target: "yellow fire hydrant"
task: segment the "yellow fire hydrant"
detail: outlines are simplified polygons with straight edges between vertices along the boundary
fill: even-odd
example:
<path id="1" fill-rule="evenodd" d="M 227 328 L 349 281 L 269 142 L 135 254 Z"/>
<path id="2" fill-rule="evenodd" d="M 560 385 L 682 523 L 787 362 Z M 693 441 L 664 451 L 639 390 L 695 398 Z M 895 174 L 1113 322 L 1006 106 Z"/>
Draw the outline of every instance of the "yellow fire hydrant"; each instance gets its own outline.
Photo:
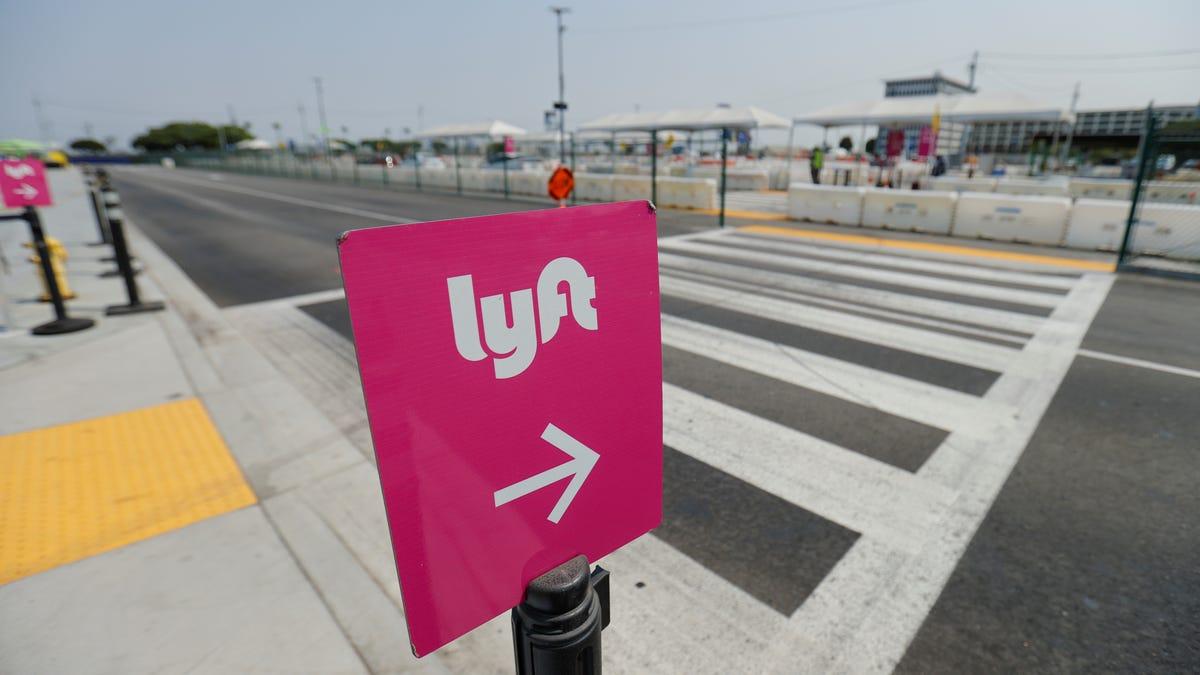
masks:
<path id="1" fill-rule="evenodd" d="M 73 299 L 77 295 L 69 288 L 64 263 L 68 257 L 68 252 L 58 239 L 47 236 L 46 241 L 50 256 L 51 267 L 63 299 Z M 44 275 L 43 269 L 40 264 L 40 257 L 34 252 L 27 260 L 37 266 L 39 278 L 42 282 L 43 292 L 38 299 L 43 302 L 51 301 L 48 285 Z M 22 246 L 33 249 L 33 242 L 24 242 Z"/>

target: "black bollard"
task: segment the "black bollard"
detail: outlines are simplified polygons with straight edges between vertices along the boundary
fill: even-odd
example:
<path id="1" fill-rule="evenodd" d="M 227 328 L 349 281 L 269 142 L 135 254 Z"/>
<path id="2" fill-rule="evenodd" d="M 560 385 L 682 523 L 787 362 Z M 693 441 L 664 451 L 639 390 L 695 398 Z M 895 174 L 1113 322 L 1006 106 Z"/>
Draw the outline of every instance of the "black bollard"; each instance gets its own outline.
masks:
<path id="1" fill-rule="evenodd" d="M 92 327 L 94 323 L 91 319 L 70 317 L 67 313 L 64 301 L 51 263 L 50 254 L 38 213 L 34 207 L 26 207 L 21 217 L 26 221 L 30 229 L 35 251 L 44 276 L 56 317 L 54 320 L 34 327 L 30 331 L 35 335 L 54 335 L 75 332 Z"/>
<path id="2" fill-rule="evenodd" d="M 164 303 L 157 301 L 145 302 L 141 300 L 123 227 L 123 213 L 119 207 L 109 207 L 106 211 L 110 232 L 112 236 L 114 252 L 119 272 L 123 279 L 126 288 L 128 300 L 126 304 L 108 306 L 105 311 L 106 315 L 121 315 L 160 310 L 164 309 Z"/>
<path id="3" fill-rule="evenodd" d="M 598 567 L 592 572 L 585 556 L 580 555 L 531 581 L 527 588 L 524 601 L 511 611 L 516 671 L 518 675 L 602 675 L 601 631 L 609 622 L 609 572 Z"/>
<path id="4" fill-rule="evenodd" d="M 106 172 L 100 170 L 89 175 L 86 181 L 94 216 L 100 237 L 99 241 L 87 244 L 90 246 L 98 246 L 111 245 L 112 241 L 104 215 L 99 188 L 102 181 L 106 180 Z"/>

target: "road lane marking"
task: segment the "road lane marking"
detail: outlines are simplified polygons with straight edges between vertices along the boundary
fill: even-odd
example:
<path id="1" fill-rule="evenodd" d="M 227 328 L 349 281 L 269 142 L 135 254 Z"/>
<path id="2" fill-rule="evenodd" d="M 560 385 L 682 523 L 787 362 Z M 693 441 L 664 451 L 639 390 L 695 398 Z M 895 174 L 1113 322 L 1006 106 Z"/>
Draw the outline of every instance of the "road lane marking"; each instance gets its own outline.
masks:
<path id="1" fill-rule="evenodd" d="M 798 273 L 809 272 L 825 273 L 853 279 L 860 279 L 904 287 L 1040 307 L 1054 308 L 1062 299 L 1063 295 L 999 287 L 993 285 L 925 276 L 915 274 L 860 267 L 844 262 L 803 259 L 781 254 L 756 252 L 737 249 L 726 249 L 716 250 L 701 243 L 673 240 L 660 243 L 660 250 L 715 256 L 744 262 L 779 266 L 794 270 Z"/>
<path id="2" fill-rule="evenodd" d="M 682 318 L 664 315 L 662 319 L 662 335 L 664 344 L 756 373 L 933 427 L 985 437 L 993 431 L 995 423 L 1014 412 L 1012 406 L 1002 406 L 972 395 L 803 350 Z"/>
<path id="3" fill-rule="evenodd" d="M 664 251 L 660 248 L 660 265 L 670 267 L 665 272 L 680 270 L 783 290 L 804 295 L 835 298 L 854 304 L 870 307 L 882 307 L 922 315 L 968 322 L 977 325 L 1031 334 L 1045 321 L 1040 317 L 1012 311 L 907 294 L 901 292 L 858 286 L 849 281 L 837 282 L 748 267 L 741 265 L 679 255 Z"/>
<path id="4" fill-rule="evenodd" d="M 176 177 L 168 178 L 156 174 L 155 178 L 172 182 L 231 192 L 302 206 L 378 220 L 396 224 L 405 224 L 422 222 L 415 219 L 331 204 L 273 193 L 260 190 L 210 181 L 198 181 Z"/>
<path id="5" fill-rule="evenodd" d="M 671 384 L 664 384 L 664 444 L 752 485 L 854 531 L 866 534 L 913 554 L 955 499 L 951 490 L 867 456 L 729 406 Z"/>
<path id="6" fill-rule="evenodd" d="M 1103 352 L 1086 349 L 1079 349 L 1079 355 L 1100 360 L 1167 373 L 1200 379 L 1200 371 L 1181 367 Z"/>
<path id="7" fill-rule="evenodd" d="M 794 251 L 799 253 L 866 264 L 873 264 L 977 279 L 1002 283 L 1032 285 L 1067 290 L 1073 286 L 1076 278 L 1016 270 L 1002 269 L 945 261 L 831 247 L 816 246 L 796 241 L 786 241 L 776 237 L 740 234 L 720 239 L 711 238 L 706 240 L 715 243 L 755 243 L 772 247 L 777 251 Z"/>
<path id="8" fill-rule="evenodd" d="M 1109 274 L 1085 274 L 1041 330 L 1035 334 L 1016 362 L 992 387 L 984 399 L 1014 406 L 1018 412 L 997 430 L 990 440 L 971 439 L 957 432 L 951 434 L 918 471 L 917 476 L 953 491 L 957 497 L 929 538 L 919 544 L 917 554 L 906 558 L 893 555 L 894 543 L 866 533 L 831 571 L 814 594 L 822 601 L 803 604 L 792 617 L 787 637 L 778 640 L 768 661 L 801 655 L 796 671 L 815 671 L 887 673 L 896 667 L 920 628 L 1028 444 L 1077 354 L 1078 347 L 1116 278 Z M 823 637 L 814 650 L 810 639 L 815 633 Z M 874 545 L 874 554 L 855 550 Z M 797 650 L 798 645 L 810 646 L 809 650 Z"/>
<path id="9" fill-rule="evenodd" d="M 1114 263 L 1052 256 L 1020 253 L 955 245 L 894 239 L 863 235 L 853 235 L 776 226 L 752 225 L 739 228 L 742 232 L 747 232 L 841 242 L 850 244 L 874 246 L 956 255 L 1070 268 L 1092 271 L 1112 272 L 1116 269 Z"/>
<path id="10" fill-rule="evenodd" d="M 830 334 L 996 372 L 1002 372 L 1019 353 L 1018 349 L 898 324 L 795 303 L 739 290 L 735 290 L 670 276 L 661 278 L 660 287 L 662 293 L 794 325 L 810 328 Z"/>

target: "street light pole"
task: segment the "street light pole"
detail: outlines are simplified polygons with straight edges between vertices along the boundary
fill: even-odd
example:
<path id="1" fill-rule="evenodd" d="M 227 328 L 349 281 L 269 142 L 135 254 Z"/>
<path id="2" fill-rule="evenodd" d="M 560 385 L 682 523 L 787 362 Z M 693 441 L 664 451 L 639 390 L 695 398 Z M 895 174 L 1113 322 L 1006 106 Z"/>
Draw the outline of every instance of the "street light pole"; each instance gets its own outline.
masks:
<path id="1" fill-rule="evenodd" d="M 557 26 L 557 49 L 558 71 L 558 83 L 559 91 L 558 100 L 553 104 L 558 113 L 560 144 L 560 164 L 566 165 L 566 157 L 565 112 L 567 108 L 564 91 L 563 52 L 563 34 L 565 30 L 562 20 L 563 14 L 569 12 L 570 8 L 559 6 L 553 6 L 549 9 L 555 13 Z"/>
<path id="2" fill-rule="evenodd" d="M 325 153 L 328 155 L 330 149 L 329 145 L 328 128 L 324 103 L 322 78 L 318 76 L 313 77 L 315 85 L 317 99 L 321 136 L 323 143 Z"/>

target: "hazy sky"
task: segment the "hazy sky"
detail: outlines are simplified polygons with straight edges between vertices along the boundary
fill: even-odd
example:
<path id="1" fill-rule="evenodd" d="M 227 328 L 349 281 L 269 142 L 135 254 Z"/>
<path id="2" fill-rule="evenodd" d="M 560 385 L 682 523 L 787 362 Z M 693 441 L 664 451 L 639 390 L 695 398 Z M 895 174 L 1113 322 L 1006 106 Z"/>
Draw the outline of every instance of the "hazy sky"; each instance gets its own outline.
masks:
<path id="1" fill-rule="evenodd" d="M 32 99 L 40 98 L 55 141 L 79 138 L 90 123 L 97 137 L 116 136 L 122 145 L 150 125 L 178 119 L 229 120 L 228 106 L 261 137 L 272 138 L 271 123 L 281 122 L 285 137 L 300 137 L 299 102 L 305 106 L 309 131 L 318 129 L 313 75 L 324 78 L 329 126 L 337 132 L 344 124 L 355 138 L 417 128 L 420 105 L 425 126 L 499 118 L 534 131 L 557 92 L 554 19 L 545 2 L 308 2 L 124 0 L 113 1 L 1 0 L 0 137 L 39 137 Z M 935 69 L 964 78 L 971 51 L 982 52 L 978 84 L 986 92 L 1013 92 L 1067 106 L 1074 81 L 1082 81 L 1081 107 L 1200 102 L 1200 1 L 1020 0 L 953 2 L 946 0 L 822 0 L 813 2 L 682 0 L 662 2 L 558 0 L 571 4 L 565 43 L 568 126 L 612 112 L 710 106 L 718 102 L 758 106 L 788 117 L 840 102 L 881 97 L 884 77 L 927 74 Z M 1079 56 L 1187 50 L 1183 55 L 1105 59 Z M 819 130 L 797 131 L 801 143 L 820 138 Z"/>

